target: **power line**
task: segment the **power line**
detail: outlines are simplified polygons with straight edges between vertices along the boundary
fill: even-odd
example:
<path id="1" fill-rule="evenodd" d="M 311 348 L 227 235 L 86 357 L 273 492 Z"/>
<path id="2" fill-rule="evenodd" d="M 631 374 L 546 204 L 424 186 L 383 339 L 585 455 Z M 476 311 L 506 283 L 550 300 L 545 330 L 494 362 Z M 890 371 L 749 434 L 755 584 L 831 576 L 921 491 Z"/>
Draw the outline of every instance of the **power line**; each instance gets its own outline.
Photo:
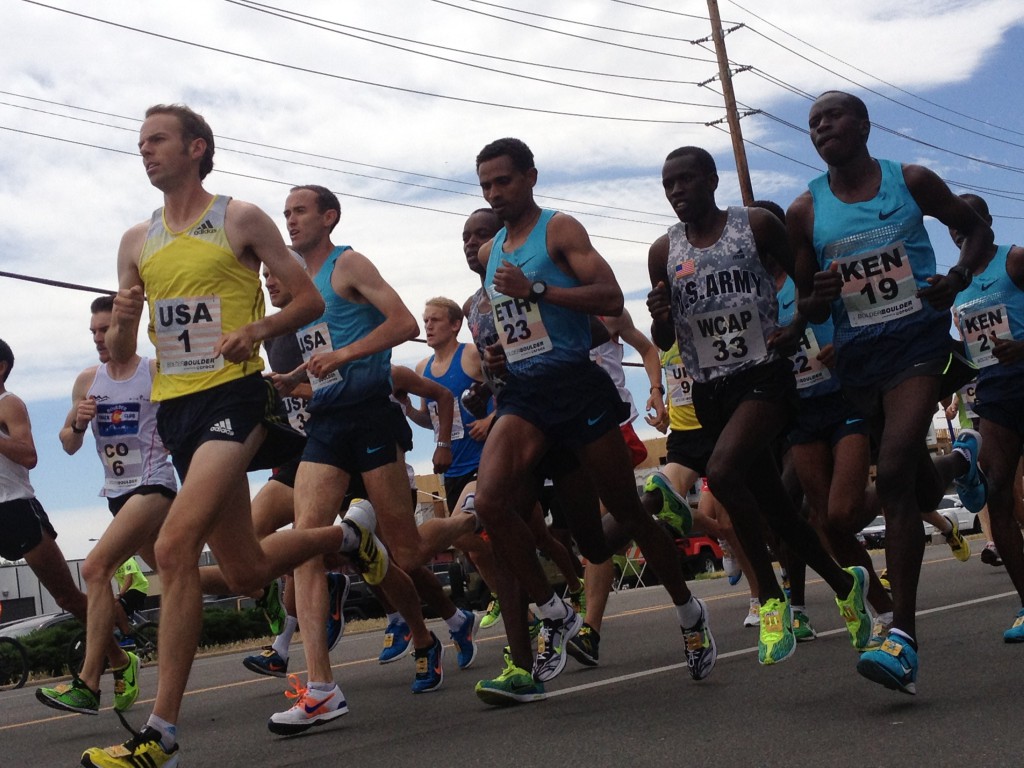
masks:
<path id="1" fill-rule="evenodd" d="M 80 18 L 151 37 L 237 58 L 337 80 L 415 95 L 483 106 L 542 114 L 619 122 L 673 125 L 703 125 L 702 121 L 669 120 L 613 115 L 603 115 L 569 112 L 493 102 L 425 91 L 355 78 L 265 58 L 182 39 L 69 10 L 48 5 L 37 0 L 21 0 L 26 3 Z"/>

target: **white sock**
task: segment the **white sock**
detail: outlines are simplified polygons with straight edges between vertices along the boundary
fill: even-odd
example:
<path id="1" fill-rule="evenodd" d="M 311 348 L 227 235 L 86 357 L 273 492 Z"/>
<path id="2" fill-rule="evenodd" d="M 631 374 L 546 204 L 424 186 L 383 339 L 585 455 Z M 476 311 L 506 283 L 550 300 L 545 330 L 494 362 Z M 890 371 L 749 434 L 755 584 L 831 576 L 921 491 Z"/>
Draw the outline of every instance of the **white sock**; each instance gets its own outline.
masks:
<path id="1" fill-rule="evenodd" d="M 272 645 L 272 649 L 280 655 L 286 662 L 289 658 L 290 641 L 298 625 L 297 618 L 291 615 L 287 615 L 283 631 L 275 639 Z"/>
<path id="2" fill-rule="evenodd" d="M 307 686 L 310 691 L 315 691 L 321 693 L 329 693 L 333 691 L 336 686 L 335 681 L 325 682 L 314 682 L 310 681 Z M 320 699 L 324 697 L 316 697 Z"/>
<path id="3" fill-rule="evenodd" d="M 569 613 L 569 607 L 558 595 L 554 594 L 549 600 L 543 604 L 537 604 L 537 608 L 538 612 L 543 619 L 554 620 L 561 620 L 567 617 Z"/>
<path id="4" fill-rule="evenodd" d="M 160 733 L 160 739 L 161 745 L 166 752 L 173 748 L 176 742 L 176 726 L 151 713 L 147 722 L 147 726 L 152 727 Z"/>
<path id="5" fill-rule="evenodd" d="M 803 605 L 791 605 L 791 609 L 793 613 L 800 612 L 805 613 L 807 608 Z"/>
<path id="6" fill-rule="evenodd" d="M 460 630 L 468 619 L 460 610 L 456 609 L 456 611 L 449 617 L 444 620 L 449 629 L 453 632 Z"/>
<path id="7" fill-rule="evenodd" d="M 910 635 L 903 631 L 895 628 L 889 630 L 891 634 L 894 634 L 908 641 L 912 645 L 910 646 L 915 646 L 916 644 L 915 640 Z"/>
<path id="8" fill-rule="evenodd" d="M 877 621 L 884 626 L 890 625 L 893 619 L 893 615 L 892 611 L 887 611 L 889 612 L 880 613 L 876 618 Z"/>
<path id="9" fill-rule="evenodd" d="M 402 615 L 398 612 L 387 613 L 386 617 L 388 624 L 399 622 L 404 622 Z"/>
<path id="10" fill-rule="evenodd" d="M 689 629 L 694 627 L 700 622 L 702 613 L 701 606 L 692 595 L 689 600 L 684 604 L 675 606 L 680 624 L 683 628 Z"/>

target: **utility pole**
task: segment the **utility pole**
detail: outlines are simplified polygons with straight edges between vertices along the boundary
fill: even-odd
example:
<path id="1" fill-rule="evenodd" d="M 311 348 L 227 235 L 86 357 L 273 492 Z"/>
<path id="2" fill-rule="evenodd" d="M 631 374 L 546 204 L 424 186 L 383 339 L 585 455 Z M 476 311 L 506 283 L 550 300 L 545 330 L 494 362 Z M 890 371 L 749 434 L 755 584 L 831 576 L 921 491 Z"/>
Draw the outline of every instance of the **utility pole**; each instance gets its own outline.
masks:
<path id="1" fill-rule="evenodd" d="M 730 136 L 732 141 L 734 155 L 743 204 L 747 207 L 753 202 L 754 198 L 738 114 L 732 85 L 731 76 L 717 0 L 707 0 L 711 27 L 711 35 L 715 47 L 726 110 Z"/>

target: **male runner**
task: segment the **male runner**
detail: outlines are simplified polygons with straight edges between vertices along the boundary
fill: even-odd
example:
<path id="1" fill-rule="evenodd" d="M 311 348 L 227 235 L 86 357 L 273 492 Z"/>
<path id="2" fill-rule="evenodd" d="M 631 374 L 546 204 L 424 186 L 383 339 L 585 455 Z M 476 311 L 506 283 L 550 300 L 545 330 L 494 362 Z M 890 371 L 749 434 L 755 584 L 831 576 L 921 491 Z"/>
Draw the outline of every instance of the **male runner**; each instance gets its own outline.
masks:
<path id="1" fill-rule="evenodd" d="M 476 164 L 483 196 L 505 224 L 494 239 L 480 249 L 478 260 L 486 269 L 485 283 L 500 340 L 490 350 L 503 353 L 507 361 L 505 384 L 497 394 L 498 413 L 482 454 L 475 506 L 490 535 L 496 552 L 534 602 L 543 621 L 533 673 L 540 683 L 552 679 L 564 669 L 566 644 L 581 628 L 582 619 L 552 591 L 538 562 L 532 534 L 519 512 L 532 502 L 529 475 L 551 445 L 558 443 L 576 454 L 613 517 L 635 538 L 675 603 L 686 646 L 686 655 L 691 677 L 701 680 L 712 672 L 717 652 L 708 626 L 706 605 L 692 596 L 684 581 L 675 545 L 640 505 L 627 449 L 618 427 L 625 407 L 609 377 L 589 359 L 591 314 L 617 316 L 622 310 L 622 293 L 609 266 L 593 247 L 584 228 L 570 216 L 539 208 L 532 195 L 537 176 L 532 153 L 521 140 L 508 138 L 490 143 L 478 154 Z M 600 531 L 597 515 L 576 524 Z M 513 646 L 513 660 L 520 669 L 525 662 Z"/>
<path id="2" fill-rule="evenodd" d="M 340 204 L 331 190 L 313 184 L 292 188 L 285 204 L 285 222 L 294 249 L 303 256 L 326 308 L 321 316 L 305 325 L 298 335 L 312 392 L 306 447 L 295 479 L 295 528 L 312 531 L 335 518 L 352 476 L 360 473 L 370 501 L 352 505 L 344 521 L 358 521 L 371 538 L 362 540 L 363 552 L 373 555 L 372 534 L 379 518 L 381 534 L 394 560 L 394 568 L 383 567 L 366 574 L 368 583 L 378 586 L 410 625 L 417 663 L 414 694 L 436 690 L 443 682 L 443 646 L 424 623 L 419 598 L 407 570 L 425 592 L 437 578 L 423 566 L 431 557 L 477 525 L 472 515 L 430 520 L 417 529 L 407 488 L 404 454 L 411 446 L 411 432 L 399 405 L 392 400 L 390 349 L 414 337 L 419 329 L 410 311 L 368 258 L 347 246 L 334 246 L 330 236 L 340 218 Z M 313 632 L 304 639 L 309 683 L 298 689 L 295 706 L 273 715 L 267 725 L 274 733 L 293 734 L 334 719 L 347 712 L 346 701 L 335 683 L 322 633 Z M 299 625 L 311 626 L 321 621 L 328 605 L 321 558 L 313 558 L 294 570 Z"/>
<path id="3" fill-rule="evenodd" d="M 977 470 L 979 441 L 975 432 L 962 431 L 951 454 L 932 463 L 924 439 L 937 402 L 965 381 L 949 381 L 950 390 L 943 392 L 943 373 L 950 369 L 949 309 L 957 293 L 967 287 L 992 240 L 991 228 L 929 169 L 872 158 L 867 147 L 871 124 L 863 101 L 849 94 L 829 90 L 811 106 L 808 122 L 813 145 L 828 167 L 790 207 L 786 222 L 796 254 L 798 307 L 809 322 L 820 322 L 831 313 L 835 329 L 836 369 L 845 395 L 869 421 L 878 449 L 876 488 L 887 520 L 886 553 L 894 605 L 893 625 L 882 648 L 864 653 L 857 665 L 859 673 L 892 689 L 915 694 L 918 664 L 915 615 L 917 587 L 924 548 L 920 515 L 922 509 L 934 509 L 950 480 L 959 475 L 965 505 L 979 509 L 984 505 L 984 488 Z M 922 222 L 925 215 L 933 216 L 964 233 L 960 259 L 947 275 L 936 275 L 935 255 Z"/>
<path id="4" fill-rule="evenodd" d="M 1024 443 L 1024 398 L 1021 394 L 1021 376 L 1024 371 L 1024 248 L 1014 245 L 992 245 L 987 248 L 974 270 L 972 283 L 958 295 L 955 302 L 961 334 L 972 360 L 980 369 L 975 394 L 974 410 L 979 415 L 982 440 L 981 463 L 988 480 L 988 508 L 992 535 L 1012 583 L 1024 606 L 1024 541 L 1014 515 L 1013 486 Z M 1012 625 L 1002 636 L 1007 643 L 1024 643 L 1024 608 L 1020 608 Z M 961 198 L 990 226 L 992 221 L 986 202 L 974 194 L 962 194 Z M 950 227 L 950 234 L 956 245 L 963 247 L 964 235 L 956 227 Z"/>
<path id="5" fill-rule="evenodd" d="M 262 379 L 258 343 L 316 319 L 324 305 L 302 268 L 293 260 L 272 220 L 256 206 L 207 192 L 202 183 L 213 167 L 214 138 L 203 117 L 182 105 L 157 105 L 148 109 L 140 133 L 139 148 L 150 183 L 163 193 L 164 204 L 150 219 L 126 231 L 118 251 L 119 287 L 106 340 L 112 361 L 121 365 L 134 357 L 144 300 L 149 302 L 150 336 L 157 349 L 157 369 L 151 399 L 160 403 L 156 426 L 183 482 L 158 536 L 154 551 L 163 586 L 162 609 L 175 620 L 161 622 L 159 680 L 154 709 L 144 729 L 123 745 L 84 752 L 82 765 L 109 768 L 177 765 L 177 721 L 200 630 L 202 605 L 198 561 L 204 546 L 209 545 L 226 579 L 239 593 L 254 591 L 311 556 L 341 549 L 346 535 L 340 527 L 282 531 L 258 541 L 253 531 L 246 470 L 278 465 L 301 448 L 302 436 L 289 427 L 271 384 Z M 259 264 L 265 263 L 291 292 L 294 300 L 281 312 L 265 318 Z"/>
<path id="6" fill-rule="evenodd" d="M 717 439 L 706 468 L 709 487 L 728 512 L 757 579 L 760 593 L 759 660 L 764 665 L 787 660 L 796 649 L 789 601 L 777 581 L 760 531 L 761 515 L 788 545 L 825 579 L 834 592 L 855 648 L 867 644 L 871 626 L 863 605 L 864 571 L 858 568 L 843 570 L 826 553 L 813 530 L 800 515 L 784 490 L 770 446 L 795 412 L 796 393 L 790 364 L 774 347 L 784 345 L 785 331 L 778 331 L 776 294 L 766 263 L 770 257 L 792 270 L 792 262 L 783 225 L 774 215 L 760 208 L 718 208 L 715 197 L 719 179 L 713 157 L 700 147 L 681 147 L 668 154 L 662 172 L 663 191 L 680 221 L 651 246 L 648 258 L 652 290 L 647 301 L 653 318 L 652 338 L 664 350 L 677 340 L 684 366 L 694 379 L 693 399 L 699 423 Z"/>

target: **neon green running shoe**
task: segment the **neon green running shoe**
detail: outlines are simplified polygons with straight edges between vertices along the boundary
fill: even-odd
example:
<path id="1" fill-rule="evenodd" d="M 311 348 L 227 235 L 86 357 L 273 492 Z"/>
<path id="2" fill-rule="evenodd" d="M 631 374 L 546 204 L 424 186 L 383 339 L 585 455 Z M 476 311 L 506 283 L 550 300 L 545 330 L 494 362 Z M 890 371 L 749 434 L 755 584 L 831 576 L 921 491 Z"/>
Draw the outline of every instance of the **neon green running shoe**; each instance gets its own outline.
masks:
<path id="1" fill-rule="evenodd" d="M 644 489 L 645 493 L 660 492 L 662 497 L 662 508 L 658 516 L 687 536 L 693 528 L 692 511 L 685 499 L 675 489 L 664 473 L 657 471 L 650 475 L 645 482 Z"/>
<path id="2" fill-rule="evenodd" d="M 114 690 L 114 710 L 121 712 L 126 711 L 134 704 L 139 694 L 138 678 L 139 660 L 137 655 L 127 651 L 128 663 L 124 668 L 113 671 L 115 685 Z"/>
<path id="3" fill-rule="evenodd" d="M 758 661 L 763 665 L 775 664 L 786 660 L 795 652 L 796 640 L 793 633 L 790 606 L 788 599 L 772 598 L 763 603 L 759 610 L 759 628 Z"/>
<path id="4" fill-rule="evenodd" d="M 256 602 L 256 606 L 261 609 L 267 622 L 270 633 L 275 636 L 282 633 L 287 616 L 281 598 L 280 584 L 278 579 L 274 579 L 264 587 L 263 594 Z"/>
<path id="5" fill-rule="evenodd" d="M 866 569 L 860 566 L 854 566 L 843 569 L 853 577 L 853 586 L 845 599 L 836 598 L 836 602 L 851 638 L 852 646 L 859 651 L 867 647 L 870 641 L 872 630 L 871 619 L 864 602 L 864 596 L 868 579 L 868 575 Z"/>
<path id="6" fill-rule="evenodd" d="M 797 642 L 805 642 L 815 640 L 817 635 L 806 614 L 801 611 L 794 611 L 792 623 L 793 632 Z"/>
<path id="7" fill-rule="evenodd" d="M 480 629 L 485 629 L 494 625 L 501 620 L 501 612 L 500 603 L 497 597 L 492 594 L 492 598 L 480 623 Z"/>
<path id="8" fill-rule="evenodd" d="M 579 591 L 569 593 L 570 602 L 575 612 L 582 617 L 585 617 L 587 605 L 585 590 L 581 583 Z"/>
<path id="9" fill-rule="evenodd" d="M 519 703 L 527 703 L 546 699 L 543 683 L 535 681 L 531 673 L 518 667 L 509 660 L 503 672 L 496 679 L 479 681 L 475 687 L 475 693 L 483 702 L 495 706 L 509 706 Z"/>
<path id="10" fill-rule="evenodd" d="M 97 715 L 100 701 L 100 691 L 93 691 L 83 682 L 76 677 L 69 683 L 60 684 L 54 687 L 41 687 L 36 690 L 36 698 L 45 705 L 55 709 L 90 715 Z"/>

